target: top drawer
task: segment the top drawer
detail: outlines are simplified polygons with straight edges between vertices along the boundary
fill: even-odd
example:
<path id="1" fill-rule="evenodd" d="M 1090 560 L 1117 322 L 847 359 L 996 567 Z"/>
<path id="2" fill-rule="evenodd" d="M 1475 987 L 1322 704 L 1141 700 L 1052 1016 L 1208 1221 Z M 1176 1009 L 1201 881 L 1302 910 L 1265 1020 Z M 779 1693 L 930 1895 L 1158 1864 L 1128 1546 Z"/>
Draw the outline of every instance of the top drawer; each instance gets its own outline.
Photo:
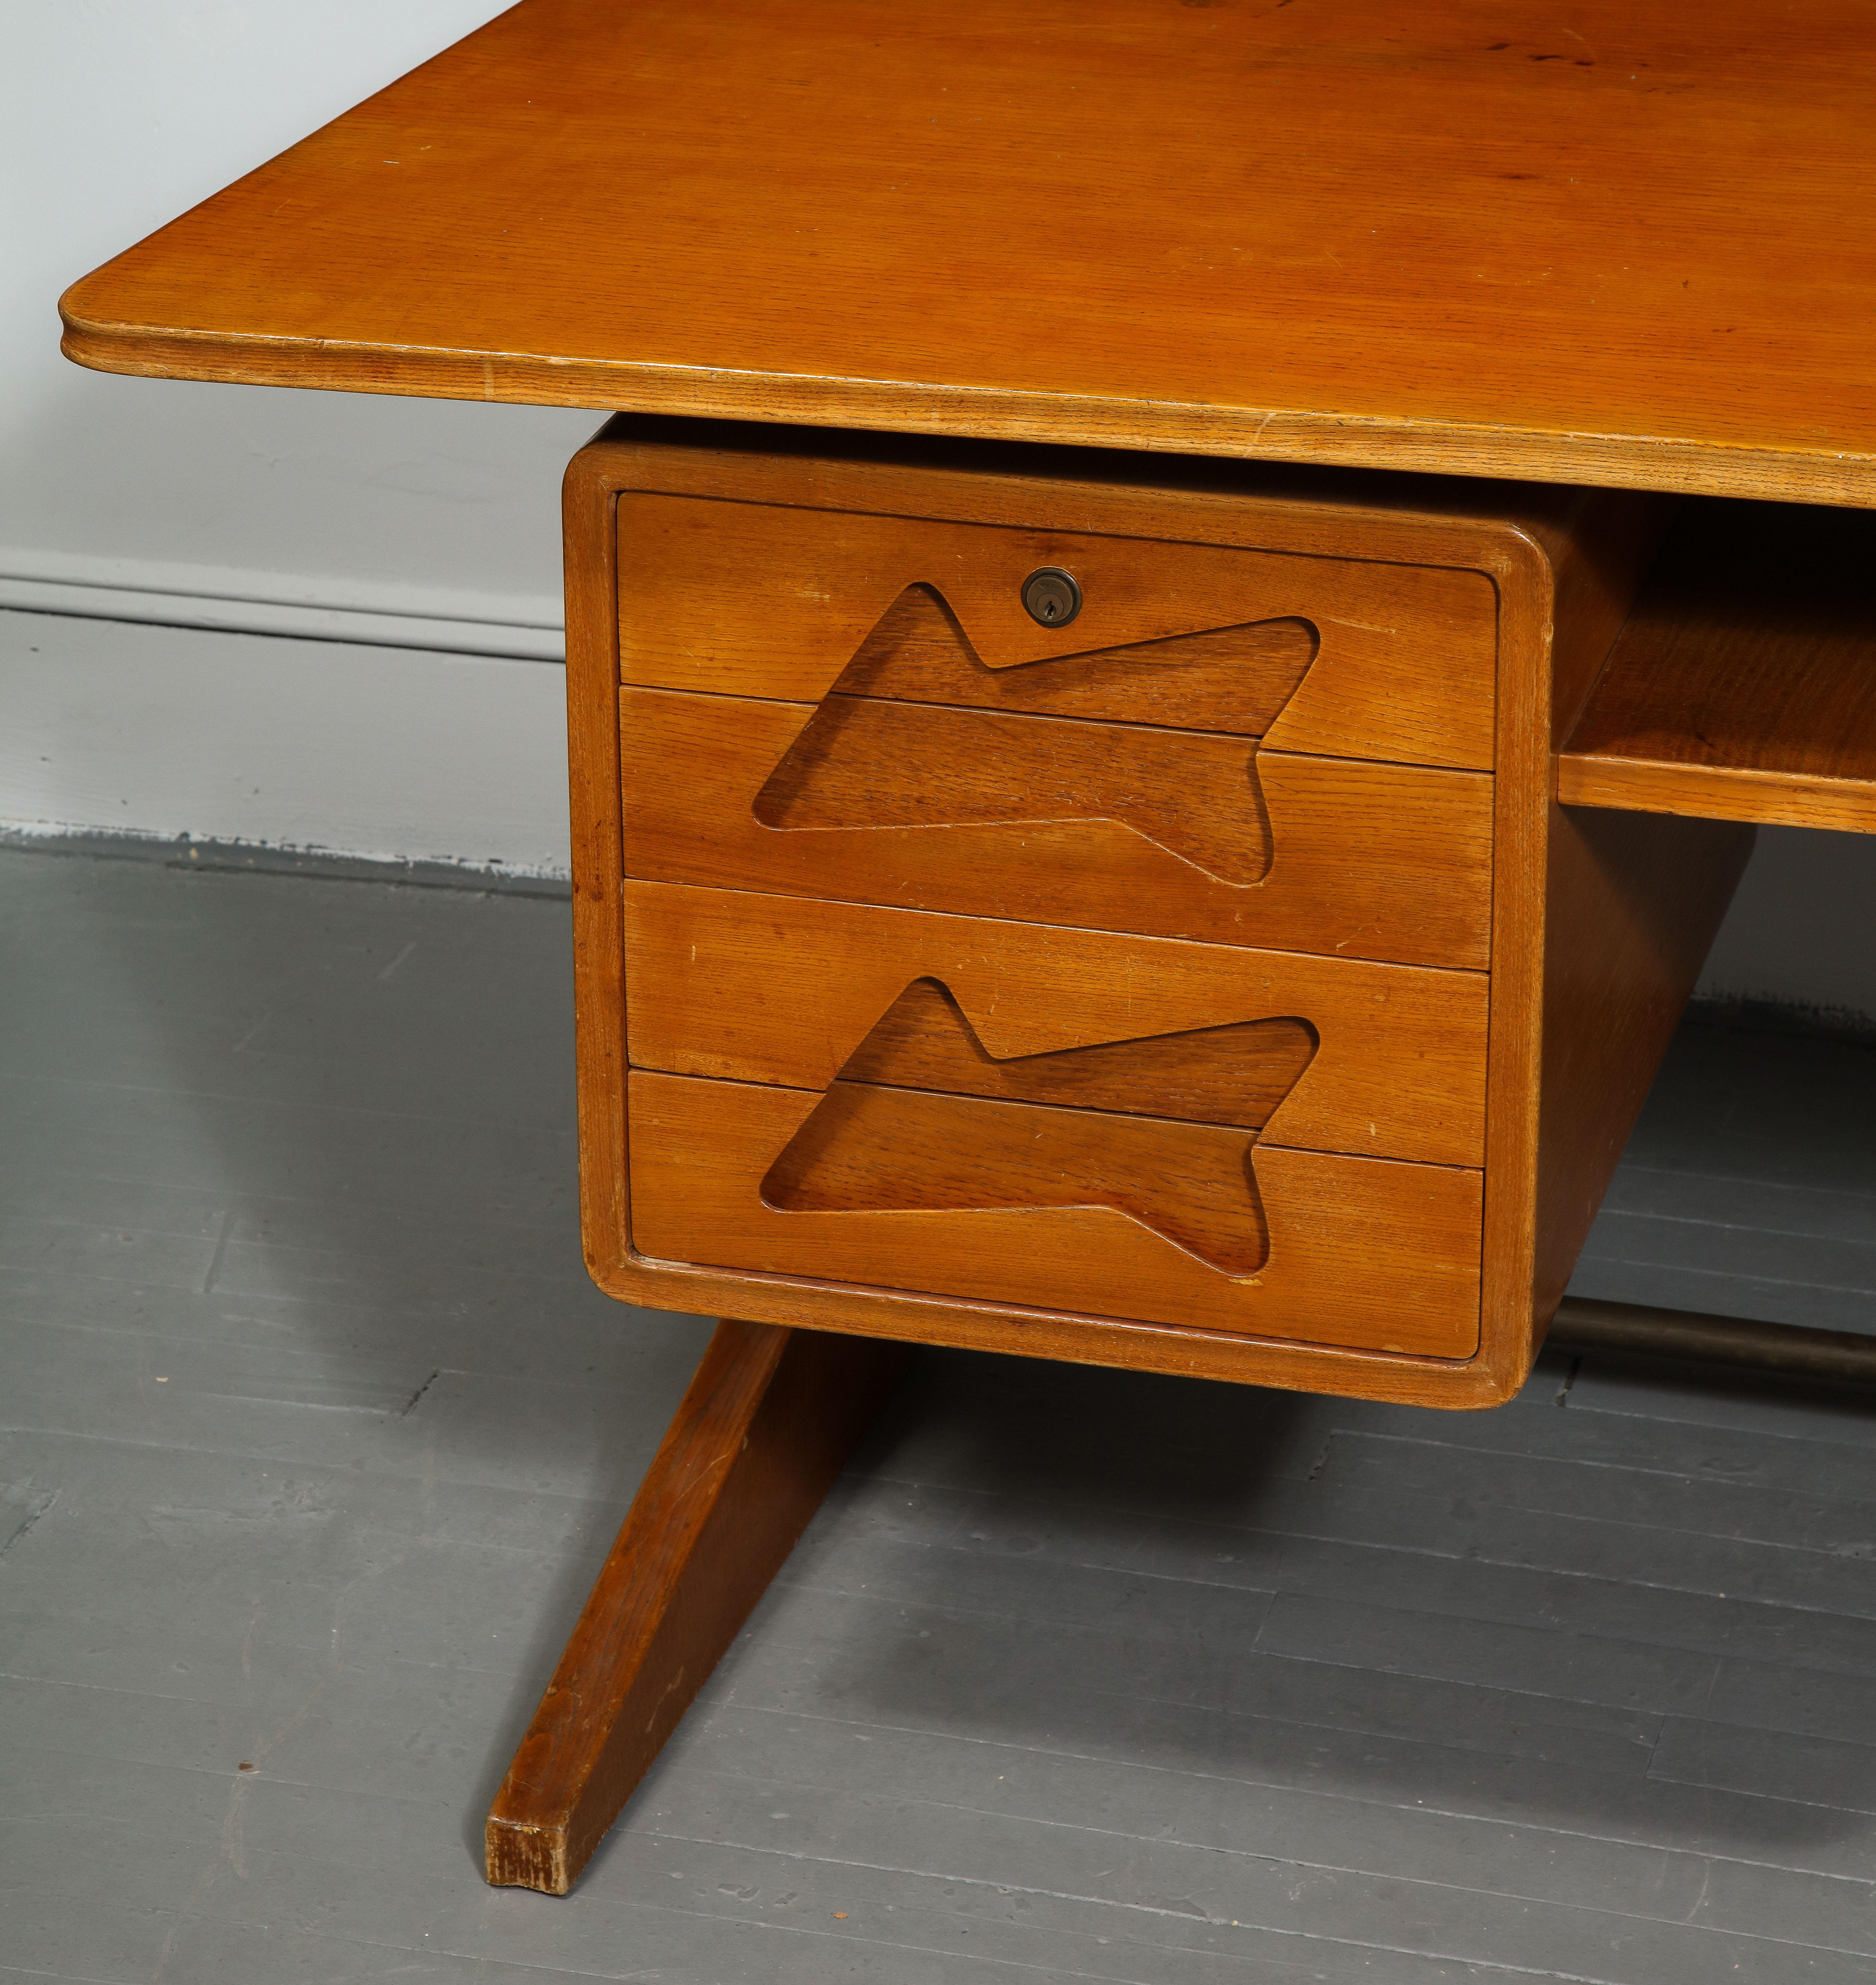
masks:
<path id="1" fill-rule="evenodd" d="M 1058 714 L 1262 736 L 1265 749 L 1488 771 L 1494 763 L 1496 591 L 1482 573 L 1278 553 L 1209 544 L 1024 529 L 908 517 L 628 492 L 618 500 L 621 682 L 628 686 L 818 704 L 890 610 L 936 596 L 973 659 L 997 679 L 1000 707 L 1050 702 Z M 1051 566 L 1071 571 L 1082 588 L 1082 610 L 1065 626 L 1041 626 L 1023 610 L 1020 587 L 1030 573 Z M 1248 667 L 1257 680 L 1233 699 L 1228 678 Z M 1106 653 L 1105 666 L 1078 667 L 1070 659 Z"/>
<path id="2" fill-rule="evenodd" d="M 644 878 L 1417 964 L 1484 969 L 1490 935 L 1495 589 L 1481 573 L 1185 542 L 634 492 L 620 498 L 620 634 L 625 872 Z M 1069 576 L 1070 612 L 1048 625 L 1025 609 L 1025 580 L 1046 572 Z"/>

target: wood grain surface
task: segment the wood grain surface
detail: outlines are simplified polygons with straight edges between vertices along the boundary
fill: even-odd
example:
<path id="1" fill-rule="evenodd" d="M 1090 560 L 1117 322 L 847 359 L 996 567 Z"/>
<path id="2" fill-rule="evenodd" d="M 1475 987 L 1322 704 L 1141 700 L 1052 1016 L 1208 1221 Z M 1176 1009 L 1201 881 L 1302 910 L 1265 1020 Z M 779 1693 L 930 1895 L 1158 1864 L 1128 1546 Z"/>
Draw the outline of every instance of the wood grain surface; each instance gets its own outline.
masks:
<path id="1" fill-rule="evenodd" d="M 1715 502 L 1689 505 L 1612 653 L 1589 704 L 1558 761 L 1558 797 L 1575 804 L 1868 832 L 1876 829 L 1876 519 L 1861 513 Z"/>
<path id="2" fill-rule="evenodd" d="M 888 9 L 872 0 L 529 1 L 76 284 L 64 300 L 68 352 L 101 368 L 202 378 L 1058 440 L 1868 503 L 1876 500 L 1876 394 L 1868 363 L 1876 279 L 1868 106 L 1876 88 L 1876 26 L 1862 0 L 1672 5 L 1580 0 L 1566 19 L 1462 0 L 1262 8 L 1102 0 Z"/>
<path id="3" fill-rule="evenodd" d="M 814 714 L 798 705 L 628 688 L 620 694 L 625 872 L 637 877 L 1435 966 L 1482 969 L 1489 959 L 1492 782 L 1491 775 L 1258 751 L 1256 762 L 1272 853 L 1264 879 L 1242 884 L 1220 878 L 1127 823 L 1093 814 L 1009 825 L 943 823 L 943 767 L 927 768 L 940 819 L 889 826 L 768 826 L 757 816 L 756 800 Z M 1253 746 L 1235 747 L 1246 789 Z M 985 770 L 967 757 L 970 780 L 980 783 Z M 1034 726 L 1038 720 L 979 719 Z M 908 797 L 920 798 L 915 772 Z"/>
<path id="4" fill-rule="evenodd" d="M 867 828 L 1104 818 L 1116 821 L 1218 879 L 1239 886 L 1261 882 L 1269 865 L 1270 843 L 1252 741 L 1264 734 L 1303 680 L 1316 651 L 1312 630 L 1293 620 L 1212 630 L 993 670 L 980 662 L 936 590 L 915 586 L 890 606 L 755 798 L 752 811 L 765 827 Z"/>
<path id="5" fill-rule="evenodd" d="M 1734 823 L 1552 807 L 1548 835 L 1541 1072 L 1537 1090 L 1540 1121 L 1533 1214 L 1536 1243 L 1532 1313 L 1540 1327 L 1547 1325 L 1575 1269 L 1578 1254 L 1750 854 L 1756 830 Z"/>
<path id="6" fill-rule="evenodd" d="M 1168 636 L 993 670 L 983 662 L 942 596 L 930 585 L 909 586 L 889 608 L 832 686 L 835 694 L 951 707 L 1262 737 L 1303 680 L 1316 652 L 1315 631 L 1302 619 L 1277 618 Z"/>
<path id="7" fill-rule="evenodd" d="M 489 1882 L 565 1894 L 778 1570 L 896 1379 L 903 1355 L 899 1346 L 727 1320 L 719 1325 L 652 1462 L 489 1811 L 485 1826 L 486 1873 Z"/>
<path id="8" fill-rule="evenodd" d="M 1114 1208 L 1228 1275 L 1252 1275 L 1266 1261 L 1267 1236 L 1250 1153 L 1258 1130 L 1294 1086 L 1316 1050 L 1315 1030 L 1293 1017 L 1240 1023 L 997 1060 L 989 1055 L 955 1001 L 936 980 L 911 983 L 862 1040 L 761 1183 L 764 1202 L 784 1211 L 871 1211 L 1101 1206 Z"/>
<path id="9" fill-rule="evenodd" d="M 780 1274 L 823 1285 L 850 1284 L 1069 1313 L 1456 1359 L 1478 1348 L 1481 1175 L 1476 1171 L 1259 1146 L 1255 1164 L 1269 1236 L 1269 1262 L 1254 1278 L 1234 1278 L 1122 1213 L 1104 1207 L 980 1211 L 782 1211 L 764 1202 L 762 1181 L 821 1100 L 811 1093 L 635 1071 L 629 1077 L 634 1242 L 643 1257 Z"/>
<path id="10" fill-rule="evenodd" d="M 1269 1242 L 1252 1159 L 1256 1131 L 1219 1125 L 895 1087 L 842 1078 L 829 1087 L 760 1181 L 762 1204 L 783 1212 L 941 1212 L 1028 1208 L 1111 1208 L 1225 1276 L 1249 1277 L 1265 1266 Z M 822 1271 L 833 1274 L 841 1252 L 837 1242 Z M 1064 1308 L 1077 1306 L 1065 1288 L 1053 1300 Z M 1111 1298 L 1125 1303 L 1128 1293 L 1117 1285 Z"/>
<path id="11" fill-rule="evenodd" d="M 1307 1020 L 1320 1044 L 1296 1075 L 1246 1073 L 1236 1053 L 1227 1053 L 1235 1122 L 1263 1123 L 1267 1139 L 1300 1147 L 1469 1167 L 1484 1160 L 1488 982 L 1484 976 L 637 882 L 624 885 L 630 1055 L 638 1067 L 821 1092 L 842 1072 L 946 1088 L 928 1031 L 906 1040 L 909 988 L 942 985 L 990 1062 L 970 1071 L 987 1093 L 1064 1100 L 1055 1080 L 1116 1082 L 1084 1093 L 1088 1101 L 1202 1118 L 1211 1113 L 1190 1057 L 1195 1037 L 1223 1042 L 1243 1024 Z M 1175 1076 L 1141 1038 L 1162 1037 L 1181 1066 Z M 1081 1050 L 1071 1079 L 1040 1072 L 1068 1068 L 1067 1050 Z"/>
<path id="12" fill-rule="evenodd" d="M 1493 942 L 1487 1131 L 1487 1178 L 1481 1360 L 1506 1395 L 1527 1375 L 1550 1319 L 1543 1283 L 1553 1244 L 1540 1187 L 1546 1137 L 1560 1140 L 1559 1119 L 1545 1122 L 1547 1059 L 1554 1046 L 1553 973 L 1568 968 L 1556 947 L 1602 940 L 1593 927 L 1550 927 L 1551 879 L 1562 814 L 1551 798 L 1555 747 L 1582 707 L 1635 598 L 1673 508 L 1661 499 L 1575 490 L 1557 512 L 1531 519 L 1521 540 L 1529 553 L 1501 585 L 1502 650 L 1495 785 Z M 1588 996 L 1572 1003 L 1568 1025 L 1584 1033 L 1622 1023 L 1625 974 L 1589 971 L 1580 979 Z M 1570 1129 L 1594 1142 L 1602 1133 L 1598 1113 L 1605 1107 L 1620 1117 L 1628 1102 L 1619 1087 L 1605 1097 L 1588 1087 L 1571 1100 Z M 1618 902 L 1627 880 L 1618 870 L 1605 883 Z M 1555 1141 L 1549 1161 L 1569 1154 Z"/>
<path id="13" fill-rule="evenodd" d="M 575 986 L 574 1035 L 583 1254 L 590 1272 L 601 1281 L 630 1246 L 627 1178 L 625 956 L 620 873 L 622 818 L 620 731 L 617 710 L 616 460 L 606 448 L 588 446 L 569 462 L 562 489 L 562 534 L 567 632 L 566 679 L 573 945 Z"/>
<path id="14" fill-rule="evenodd" d="M 795 505 L 628 491 L 618 499 L 620 673 L 626 684 L 797 701 L 818 701 L 833 685 L 934 700 L 938 684 L 988 676 L 1001 709 L 1049 697 L 1061 714 L 1120 717 L 1265 734 L 1273 748 L 1477 770 L 1492 766 L 1497 596 L 1482 573 L 1400 563 L 1404 549 L 1383 524 L 1367 533 L 1334 516 L 1311 556 L 1250 549 L 1263 532 L 1293 543 L 1298 519 L 1274 507 L 1221 506 L 1144 489 L 1128 509 L 1100 504 L 1094 490 L 1037 485 L 972 468 L 970 456 L 947 467 L 884 461 L 861 481 L 806 466 L 793 479 Z M 1043 565 L 1070 569 L 1083 588 L 1084 610 L 1065 627 L 1041 627 L 1021 607 L 1022 581 Z M 1230 645 L 1255 672 L 1219 714 L 1215 666 L 1206 654 L 1224 628 L 1246 629 Z M 1316 658 L 1298 680 L 1296 632 L 1259 624 L 1299 621 L 1313 637 Z M 1074 472 L 1094 465 L 1065 451 L 1052 458 L 1030 452 L 1023 465 Z M 903 600 L 906 588 L 921 588 L 943 603 L 943 628 Z M 889 669 L 895 687 L 883 690 L 860 659 Z M 1239 542 L 1192 542 L 1225 526 Z M 839 506 L 842 496 L 871 502 L 874 512 Z M 1072 528 L 1093 512 L 1108 531 Z M 1014 512 L 1032 528 L 992 522 Z M 982 683 L 961 700 L 986 703 Z M 744 487 L 772 481 L 745 471 Z"/>
<path id="15" fill-rule="evenodd" d="M 1310 1023 L 1289 1016 L 1225 1023 L 1000 1059 L 992 1056 L 948 989 L 933 979 L 913 980 L 859 1044 L 840 1070 L 839 1080 L 934 1090 L 993 1100 L 1130 1113 L 1259 1130 L 1293 1090 L 1316 1051 L 1318 1036 Z"/>
<path id="16" fill-rule="evenodd" d="M 774 830 L 862 830 L 1099 821 L 1115 822 L 1215 880 L 1241 888 L 1263 882 L 1272 851 L 1254 741 L 1226 735 L 897 702 L 833 693 L 822 700 L 754 798 L 749 810 L 760 826 Z M 875 835 L 871 850 L 892 865 L 893 852 Z"/>

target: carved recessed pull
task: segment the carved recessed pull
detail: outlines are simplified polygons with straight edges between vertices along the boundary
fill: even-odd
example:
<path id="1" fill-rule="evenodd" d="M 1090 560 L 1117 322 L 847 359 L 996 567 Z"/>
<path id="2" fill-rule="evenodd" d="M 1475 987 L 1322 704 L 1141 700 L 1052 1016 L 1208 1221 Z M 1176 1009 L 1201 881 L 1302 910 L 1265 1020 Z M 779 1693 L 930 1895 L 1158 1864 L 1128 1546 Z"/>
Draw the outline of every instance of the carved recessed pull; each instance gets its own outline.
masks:
<path id="1" fill-rule="evenodd" d="M 1222 881 L 1244 886 L 1262 880 L 1272 858 L 1269 834 L 1256 768 L 1256 742 L 1303 680 L 1316 651 L 1315 634 L 1304 622 L 1279 619 L 992 670 L 982 662 L 935 589 L 909 587 L 888 610 L 758 794 L 753 811 L 761 824 L 778 829 L 869 829 L 1101 819 L 1116 821 Z"/>
<path id="2" fill-rule="evenodd" d="M 911 984 L 866 1038 L 768 1173 L 761 1189 L 765 1203 L 785 1212 L 1108 1207 L 1124 1214 L 1225 1274 L 1238 1278 L 1256 1274 L 1268 1258 L 1268 1235 L 1251 1157 L 1260 1129 L 1306 1068 L 1317 1045 L 1314 1028 L 1295 1017 L 1267 1019 L 1003 1060 L 990 1056 L 946 989 L 933 979 Z"/>

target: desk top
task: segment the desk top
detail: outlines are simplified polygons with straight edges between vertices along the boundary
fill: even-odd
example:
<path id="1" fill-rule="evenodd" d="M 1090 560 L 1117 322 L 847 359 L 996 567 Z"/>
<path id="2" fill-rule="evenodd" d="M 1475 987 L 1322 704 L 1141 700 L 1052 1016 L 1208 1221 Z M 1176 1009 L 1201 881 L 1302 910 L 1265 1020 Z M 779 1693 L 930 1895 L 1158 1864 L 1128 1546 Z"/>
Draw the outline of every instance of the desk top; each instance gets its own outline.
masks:
<path id="1" fill-rule="evenodd" d="M 71 357 L 117 372 L 1088 443 L 1876 505 L 1876 17 L 1865 0 L 1581 0 L 1539 9 L 1474 0 L 530 0 L 85 279 L 62 300 Z"/>

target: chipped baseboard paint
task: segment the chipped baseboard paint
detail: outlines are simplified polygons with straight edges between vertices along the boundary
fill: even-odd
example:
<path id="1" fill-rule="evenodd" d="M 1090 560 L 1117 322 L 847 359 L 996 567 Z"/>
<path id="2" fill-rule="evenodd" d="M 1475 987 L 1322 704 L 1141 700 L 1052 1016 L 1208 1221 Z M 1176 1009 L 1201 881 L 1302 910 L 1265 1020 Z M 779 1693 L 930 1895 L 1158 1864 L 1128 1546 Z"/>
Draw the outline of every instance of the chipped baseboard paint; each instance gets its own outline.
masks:
<path id="1" fill-rule="evenodd" d="M 0 613 L 0 830 L 16 843 L 101 835 L 169 845 L 181 838 L 238 849 L 556 881 L 570 874 L 563 671 L 537 660 L 12 611 Z"/>
<path id="2" fill-rule="evenodd" d="M 200 874 L 242 873 L 534 895 L 565 899 L 571 897 L 570 880 L 565 876 L 523 872 L 496 864 L 412 860 L 393 856 L 350 854 L 322 848 L 287 848 L 261 842 L 199 839 L 187 835 L 170 837 L 131 832 L 32 831 L 0 822 L 0 848 L 32 854 L 140 862 Z"/>

